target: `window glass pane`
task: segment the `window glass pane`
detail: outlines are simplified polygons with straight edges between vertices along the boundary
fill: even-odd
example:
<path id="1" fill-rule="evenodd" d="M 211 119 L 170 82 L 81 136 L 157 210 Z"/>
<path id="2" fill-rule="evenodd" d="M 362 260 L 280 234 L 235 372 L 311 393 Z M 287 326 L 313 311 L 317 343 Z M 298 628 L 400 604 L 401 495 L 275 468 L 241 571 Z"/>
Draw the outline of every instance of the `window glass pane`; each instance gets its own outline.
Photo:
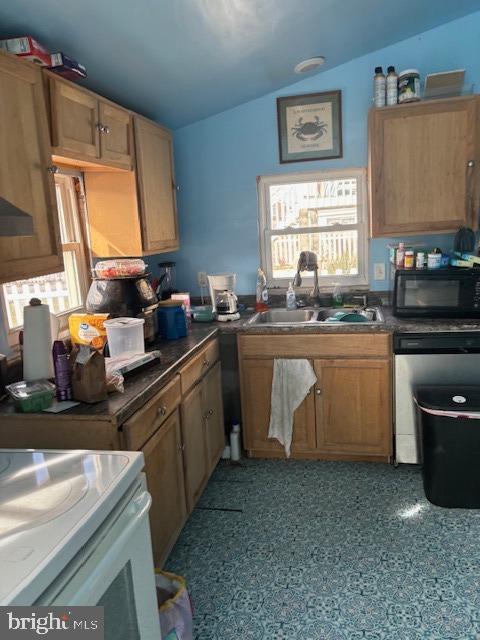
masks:
<path id="1" fill-rule="evenodd" d="M 350 276 L 359 274 L 358 253 L 358 230 L 353 230 L 279 235 L 272 235 L 271 240 L 272 272 L 273 278 L 292 278 L 295 274 L 299 255 L 301 251 L 313 251 L 317 254 L 319 269 L 319 276 Z M 302 274 L 302 279 L 310 277 L 308 272 Z"/>
<path id="2" fill-rule="evenodd" d="M 66 271 L 58 273 L 13 282 L 3 285 L 3 292 L 9 327 L 13 329 L 23 325 L 23 309 L 32 297 L 37 297 L 44 303 L 49 305 L 52 313 L 60 313 L 71 310 L 81 306 L 81 298 L 75 254 L 71 251 L 64 252 L 64 263 Z"/>
<path id="3" fill-rule="evenodd" d="M 272 230 L 278 229 L 328 226 L 342 224 L 357 224 L 357 178 L 346 178 L 276 185 L 269 187 L 270 207 L 270 224 Z"/>

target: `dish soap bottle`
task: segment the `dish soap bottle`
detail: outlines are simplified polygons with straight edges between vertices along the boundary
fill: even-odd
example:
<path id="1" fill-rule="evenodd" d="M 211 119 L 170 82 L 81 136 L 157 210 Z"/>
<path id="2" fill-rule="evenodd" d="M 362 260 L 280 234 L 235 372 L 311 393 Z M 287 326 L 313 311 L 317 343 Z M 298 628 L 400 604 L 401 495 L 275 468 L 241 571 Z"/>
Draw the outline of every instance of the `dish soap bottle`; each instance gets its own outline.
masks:
<path id="1" fill-rule="evenodd" d="M 268 293 L 266 277 L 262 269 L 258 267 L 257 274 L 256 297 L 256 306 L 255 308 L 257 312 L 267 311 L 268 307 Z"/>
<path id="2" fill-rule="evenodd" d="M 343 292 L 341 287 L 339 283 L 335 283 L 332 296 L 333 298 L 333 303 L 334 307 L 342 307 L 343 305 Z"/>
<path id="3" fill-rule="evenodd" d="M 290 282 L 289 286 L 286 293 L 286 309 L 288 310 L 292 310 L 296 309 L 296 297 L 292 282 Z"/>

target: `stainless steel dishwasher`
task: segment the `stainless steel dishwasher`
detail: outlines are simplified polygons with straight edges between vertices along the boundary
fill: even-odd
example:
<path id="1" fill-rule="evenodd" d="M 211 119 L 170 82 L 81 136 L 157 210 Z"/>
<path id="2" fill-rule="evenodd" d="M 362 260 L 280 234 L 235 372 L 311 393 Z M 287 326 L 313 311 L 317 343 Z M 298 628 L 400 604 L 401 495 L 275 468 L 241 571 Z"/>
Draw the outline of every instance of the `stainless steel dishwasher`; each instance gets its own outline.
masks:
<path id="1" fill-rule="evenodd" d="M 435 334 L 421 333 L 396 334 L 394 340 L 395 366 L 395 463 L 422 463 L 416 424 L 416 407 L 413 400 L 414 388 L 419 385 L 452 384 L 480 384 L 480 332 L 456 331 Z"/>

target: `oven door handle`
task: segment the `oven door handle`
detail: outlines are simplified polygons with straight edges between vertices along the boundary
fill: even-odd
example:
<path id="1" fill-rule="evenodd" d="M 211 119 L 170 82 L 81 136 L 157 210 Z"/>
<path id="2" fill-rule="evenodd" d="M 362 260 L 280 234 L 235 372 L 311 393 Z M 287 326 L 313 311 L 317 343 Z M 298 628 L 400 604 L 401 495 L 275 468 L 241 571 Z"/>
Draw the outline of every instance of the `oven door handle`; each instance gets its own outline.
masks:
<path id="1" fill-rule="evenodd" d="M 66 589 L 69 593 L 73 591 L 75 601 L 68 604 L 84 604 L 83 599 L 88 600 L 87 593 L 95 591 L 95 587 L 102 583 L 104 574 L 108 567 L 126 545 L 134 530 L 146 515 L 151 507 L 152 499 L 148 491 L 145 490 L 133 497 L 130 501 L 116 517 L 105 527 L 101 527 L 85 546 L 70 563 L 50 588 L 46 590 L 35 604 L 56 605 L 56 599 L 60 597 L 59 604 L 66 604 L 62 599 L 62 594 Z M 105 546 L 105 538 L 110 537 L 113 531 L 120 527 L 120 530 L 114 540 L 100 555 L 98 554 L 98 550 Z M 99 555 L 94 563 L 94 568 L 87 572 L 86 568 L 94 555 Z M 80 578 L 83 573 L 87 578 L 88 585 Z M 77 586 L 72 589 L 73 582 Z"/>

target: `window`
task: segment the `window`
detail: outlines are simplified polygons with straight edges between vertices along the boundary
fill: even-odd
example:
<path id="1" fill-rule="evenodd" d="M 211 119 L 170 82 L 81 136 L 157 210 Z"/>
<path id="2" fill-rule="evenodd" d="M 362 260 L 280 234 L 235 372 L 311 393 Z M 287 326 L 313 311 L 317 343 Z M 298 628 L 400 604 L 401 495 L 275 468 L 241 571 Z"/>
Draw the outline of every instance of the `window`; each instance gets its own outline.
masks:
<path id="1" fill-rule="evenodd" d="M 306 250 L 314 252 L 317 256 L 320 286 L 329 287 L 338 282 L 345 285 L 364 285 L 368 283 L 367 254 L 366 189 L 366 173 L 364 169 L 347 169 L 339 171 L 320 171 L 260 177 L 258 182 L 259 200 L 259 225 L 261 261 L 269 286 L 287 287 L 295 275 L 300 252 Z M 311 287 L 313 282 L 313 273 L 305 272 L 302 276 L 302 286 Z"/>
<path id="2" fill-rule="evenodd" d="M 64 271 L 56 273 L 3 284 L 3 296 L 4 312 L 11 338 L 11 342 L 15 342 L 15 333 L 23 326 L 23 309 L 32 297 L 36 297 L 50 306 L 51 311 L 64 320 L 61 326 L 66 324 L 68 314 L 83 307 L 88 285 L 88 273 L 84 247 L 83 236 L 78 204 L 77 187 L 83 195 L 81 178 L 77 175 L 57 174 L 55 178 L 55 186 L 64 263 Z"/>

